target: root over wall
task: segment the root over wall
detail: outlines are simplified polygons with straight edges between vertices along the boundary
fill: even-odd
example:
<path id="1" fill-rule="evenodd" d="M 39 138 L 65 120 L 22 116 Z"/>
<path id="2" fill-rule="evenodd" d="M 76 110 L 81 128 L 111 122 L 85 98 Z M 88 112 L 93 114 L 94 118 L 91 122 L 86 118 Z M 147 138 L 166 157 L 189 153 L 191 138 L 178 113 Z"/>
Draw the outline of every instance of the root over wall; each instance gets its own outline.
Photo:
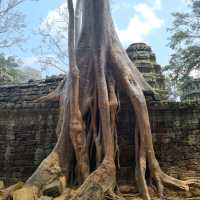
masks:
<path id="1" fill-rule="evenodd" d="M 15 182 L 20 179 L 26 180 L 32 173 L 39 164 L 49 153 L 55 144 L 56 138 L 55 130 L 56 128 L 59 109 L 58 102 L 50 103 L 32 103 L 33 100 L 48 93 L 55 88 L 62 79 L 62 77 L 49 78 L 49 79 L 16 86 L 4 86 L 0 87 L 0 172 L 0 178 L 9 182 Z M 184 103 L 160 102 L 149 102 L 149 111 L 153 136 L 155 145 L 155 150 L 162 169 L 168 174 L 178 178 L 187 177 L 200 176 L 200 104 L 196 103 L 192 103 L 188 104 Z M 130 103 L 127 97 L 121 91 L 121 103 L 120 112 L 118 115 L 119 124 L 118 129 L 118 135 L 120 154 L 120 171 L 118 171 L 118 181 L 122 183 L 127 183 L 133 180 L 133 167 L 134 153 L 133 151 L 134 139 L 132 134 L 133 130 L 134 119 Z"/>

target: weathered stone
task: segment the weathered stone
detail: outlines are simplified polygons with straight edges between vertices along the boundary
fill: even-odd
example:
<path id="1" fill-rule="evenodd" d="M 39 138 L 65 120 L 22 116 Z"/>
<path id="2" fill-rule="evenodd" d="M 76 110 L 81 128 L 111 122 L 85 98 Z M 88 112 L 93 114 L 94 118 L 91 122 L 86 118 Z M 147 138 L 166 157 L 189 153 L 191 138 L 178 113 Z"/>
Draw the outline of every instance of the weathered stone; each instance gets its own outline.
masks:
<path id="1" fill-rule="evenodd" d="M 41 148 L 37 148 L 35 152 L 35 154 L 34 158 L 35 156 L 34 161 L 34 165 L 39 165 L 42 160 L 43 160 L 45 153 L 43 149 Z M 39 141 L 39 138 L 38 139 Z"/>
<path id="2" fill-rule="evenodd" d="M 128 194 L 129 193 L 134 194 L 138 192 L 137 188 L 132 185 L 120 185 L 119 187 L 119 191 L 122 193 Z"/>
<path id="3" fill-rule="evenodd" d="M 192 195 L 191 191 L 187 191 L 186 193 L 185 191 L 185 197 L 188 198 L 192 198 L 193 197 L 193 193 Z"/>
<path id="4" fill-rule="evenodd" d="M 59 180 L 61 184 L 62 188 L 66 188 L 66 177 L 65 176 L 61 176 L 59 179 Z"/>
<path id="5" fill-rule="evenodd" d="M 54 145 L 56 140 L 55 131 L 58 113 L 58 103 L 37 104 L 30 101 L 25 104 L 18 103 L 19 107 L 16 109 L 14 103 L 12 107 L 1 107 L 10 103 L 8 102 L 4 103 L 0 101 L 0 111 L 1 109 L 0 120 L 0 158 L 2 162 L 0 162 L 1 171 L 0 172 L 0 177 L 4 180 L 11 182 L 16 182 L 16 180 L 24 180 L 31 174 L 42 159 L 50 152 Z M 199 131 L 200 105 L 198 104 L 164 102 L 162 103 L 151 103 L 149 107 L 153 137 L 155 141 L 155 145 L 157 156 L 165 171 L 174 176 L 199 176 L 200 172 L 200 156 L 198 151 L 200 142 Z M 127 97 L 122 93 L 119 117 L 120 122 L 118 128 L 118 136 L 120 144 L 120 149 L 122 177 L 130 175 L 129 169 L 133 167 L 134 159 L 134 140 L 133 136 L 134 122 L 134 115 L 130 104 Z M 50 87 L 48 84 L 42 89 L 36 85 L 29 87 L 25 90 L 17 86 L 11 88 L 7 87 L 4 93 L 4 97 L 12 89 L 13 93 L 16 89 L 22 97 L 28 89 L 31 96 L 31 89 L 40 96 L 55 88 L 58 82 L 54 81 Z M 20 97 L 17 101 L 26 101 Z M 2 95 L 1 90 L 5 89 L 0 87 L 0 96 Z M 133 172 L 129 179 L 133 179 Z M 41 90 L 42 92 L 37 92 Z"/>
<path id="6" fill-rule="evenodd" d="M 42 196 L 37 200 L 53 200 L 53 197 L 46 196 Z"/>
<path id="7" fill-rule="evenodd" d="M 63 191 L 62 195 L 59 196 L 53 199 L 54 200 L 62 200 L 71 199 L 75 193 L 75 190 L 68 188 L 67 188 Z"/>
<path id="8" fill-rule="evenodd" d="M 0 180 L 5 180 L 12 183 L 18 180 L 26 180 L 32 173 L 38 165 L 41 160 L 51 151 L 56 141 L 56 135 L 55 133 L 59 110 L 58 102 L 48 103 L 33 103 L 32 100 L 40 97 L 53 90 L 62 78 L 58 78 L 29 83 L 25 88 L 26 84 L 15 86 L 4 86 L 0 87 L 0 175 Z M 160 102 L 149 102 L 149 111 L 156 155 L 160 163 L 162 168 L 166 173 L 175 177 L 180 178 L 200 176 L 200 156 L 199 152 L 200 146 L 200 103 Z M 129 100 L 123 92 L 120 95 L 120 110 L 118 116 L 118 136 L 120 155 L 120 169 L 118 172 L 118 182 L 124 184 L 134 184 L 134 169 L 135 165 L 134 156 L 134 133 L 135 119 L 133 110 Z"/>
<path id="9" fill-rule="evenodd" d="M 200 199 L 200 188 L 194 187 L 195 188 L 191 188 L 190 191 L 193 197 L 199 197 Z"/>
<path id="10" fill-rule="evenodd" d="M 163 74 L 162 73 L 161 66 L 156 63 L 156 56 L 153 52 L 151 48 L 151 47 L 144 43 L 133 43 L 126 50 L 129 57 L 136 66 L 140 72 L 141 72 L 145 79 L 155 90 L 159 95 L 162 100 L 167 99 L 167 96 L 168 92 L 165 87 L 165 78 Z"/>
<path id="11" fill-rule="evenodd" d="M 60 195 L 61 195 L 62 191 L 62 186 L 60 181 L 58 180 L 55 181 L 50 184 L 46 185 L 43 189 L 43 195 L 45 196 L 56 197 Z"/>
<path id="12" fill-rule="evenodd" d="M 0 190 L 5 188 L 4 181 L 0 181 Z"/>
<path id="13" fill-rule="evenodd" d="M 10 186 L 7 188 L 0 190 L 0 199 L 5 200 L 7 200 L 8 197 L 13 195 L 13 193 L 17 190 L 21 189 L 23 187 L 24 183 L 23 182 L 19 182 L 15 184 Z"/>
<path id="14" fill-rule="evenodd" d="M 99 184 L 95 183 L 93 183 L 91 187 L 88 187 L 84 188 L 84 192 L 80 193 L 78 193 L 77 197 L 76 194 L 74 199 L 78 199 L 82 200 L 80 199 L 87 200 L 102 200 L 104 197 L 104 193 L 102 188 Z"/>
<path id="15" fill-rule="evenodd" d="M 184 84 L 183 83 L 181 90 L 182 88 L 181 100 L 186 102 L 199 101 L 200 101 L 200 78 L 194 78 L 196 79 L 191 78 L 191 79 L 185 81 Z"/>
<path id="16" fill-rule="evenodd" d="M 13 196 L 13 200 L 35 200 L 35 196 L 32 188 L 30 187 L 24 187 L 20 189 L 15 191 L 12 196 Z"/>
<path id="17" fill-rule="evenodd" d="M 52 200 L 66 200 L 67 199 L 65 195 L 61 195 L 61 196 L 55 198 Z"/>

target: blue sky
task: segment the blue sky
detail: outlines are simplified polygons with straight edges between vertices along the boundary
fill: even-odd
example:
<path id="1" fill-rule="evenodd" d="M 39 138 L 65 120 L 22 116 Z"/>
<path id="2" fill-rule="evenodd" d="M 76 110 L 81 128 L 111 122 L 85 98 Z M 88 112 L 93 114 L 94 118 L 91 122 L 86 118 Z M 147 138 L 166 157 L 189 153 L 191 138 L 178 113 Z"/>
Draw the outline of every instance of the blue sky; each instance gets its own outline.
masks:
<path id="1" fill-rule="evenodd" d="M 151 46 L 157 57 L 157 62 L 162 65 L 166 65 L 169 60 L 171 52 L 170 48 L 167 46 L 168 42 L 169 32 L 167 32 L 167 28 L 171 26 L 173 18 L 172 19 L 171 13 L 179 11 L 187 11 L 187 6 L 188 0 L 113 0 L 112 9 L 112 13 L 115 25 L 118 32 L 121 41 L 125 47 L 134 42 L 145 42 Z M 41 0 L 37 2 L 27 2 L 23 4 L 18 8 L 25 13 L 27 26 L 25 33 L 27 40 L 24 46 L 25 51 L 21 51 L 15 48 L 8 51 L 6 49 L 5 53 L 12 54 L 17 56 L 23 59 L 26 64 L 34 67 L 39 68 L 39 65 L 35 61 L 36 59 L 34 55 L 32 54 L 31 49 L 36 48 L 39 44 L 40 40 L 34 33 L 33 35 L 33 30 L 37 30 L 43 20 L 48 20 L 49 15 L 54 16 L 57 8 L 63 4 L 64 0 Z M 48 71 L 48 75 L 59 72 L 51 69 Z"/>
<path id="2" fill-rule="evenodd" d="M 124 6 L 120 6 L 120 2 L 117 10 L 113 12 L 114 20 L 118 28 L 127 30 L 131 20 L 133 21 L 134 18 L 140 20 L 134 20 L 138 22 L 138 26 L 133 26 L 135 25 L 133 22 L 132 34 L 136 33 L 135 40 L 133 36 L 129 42 L 124 42 L 122 37 L 120 37 L 124 45 L 126 46 L 132 42 L 136 42 L 141 41 L 145 42 L 151 46 L 153 50 L 156 54 L 158 63 L 164 65 L 168 63 L 171 52 L 170 48 L 166 45 L 169 43 L 168 39 L 170 35 L 166 28 L 170 28 L 173 20 L 171 13 L 179 11 L 187 11 L 187 2 L 183 0 L 145 0 L 141 1 L 137 0 L 133 1 L 134 0 L 128 0 L 124 1 L 121 1 Z M 149 27 L 148 30 L 144 31 L 145 27 Z"/>

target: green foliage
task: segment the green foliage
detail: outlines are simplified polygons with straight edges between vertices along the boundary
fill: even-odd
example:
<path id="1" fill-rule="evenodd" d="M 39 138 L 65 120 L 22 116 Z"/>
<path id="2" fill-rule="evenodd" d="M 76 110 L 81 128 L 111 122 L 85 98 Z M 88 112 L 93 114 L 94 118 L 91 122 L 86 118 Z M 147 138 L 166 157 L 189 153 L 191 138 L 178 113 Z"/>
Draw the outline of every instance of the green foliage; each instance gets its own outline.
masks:
<path id="1" fill-rule="evenodd" d="M 21 68 L 19 62 L 20 64 L 19 60 L 17 60 L 13 57 L 12 56 L 6 57 L 2 54 L 0 54 L 0 84 L 17 83 L 24 82 L 30 79 L 42 78 L 39 72 L 38 71 L 28 67 L 24 68 Z"/>
<path id="2" fill-rule="evenodd" d="M 168 71 L 170 79 L 175 83 L 179 84 L 189 77 L 192 71 L 195 70 L 200 71 L 200 0 L 192 0 L 190 6 L 189 4 L 190 9 L 188 13 L 174 13 L 173 15 L 174 19 L 172 27 L 168 30 L 172 33 L 171 34 L 169 46 L 175 51 L 172 55 L 168 66 L 165 67 L 165 70 Z"/>
<path id="3" fill-rule="evenodd" d="M 189 46 L 184 48 L 179 48 L 175 53 L 171 55 L 170 64 L 164 68 L 170 72 L 171 80 L 177 82 L 181 82 L 188 78 L 189 75 L 192 70 L 200 70 L 200 46 L 194 45 Z"/>

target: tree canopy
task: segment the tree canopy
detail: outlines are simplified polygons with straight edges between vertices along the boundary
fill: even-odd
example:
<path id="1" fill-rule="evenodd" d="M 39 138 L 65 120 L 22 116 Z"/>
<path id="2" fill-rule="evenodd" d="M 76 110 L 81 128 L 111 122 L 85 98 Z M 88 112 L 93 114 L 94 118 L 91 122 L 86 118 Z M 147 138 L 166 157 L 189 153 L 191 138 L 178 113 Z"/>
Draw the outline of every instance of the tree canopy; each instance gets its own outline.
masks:
<path id="1" fill-rule="evenodd" d="M 68 29 L 68 13 L 66 12 L 67 8 L 67 3 L 65 3 L 56 9 L 56 11 L 58 15 L 54 20 L 49 20 L 47 19 L 42 22 L 40 26 L 36 32 L 37 36 L 41 39 L 41 41 L 38 47 L 33 51 L 36 56 L 38 59 L 38 61 L 44 70 L 48 67 L 52 68 L 53 67 L 60 71 L 62 73 L 66 73 L 67 70 L 66 67 L 69 63 L 68 62 L 68 52 L 67 54 L 68 49 L 67 45 L 68 37 L 67 33 Z"/>
<path id="2" fill-rule="evenodd" d="M 26 27 L 25 19 L 25 15 L 18 8 L 20 5 L 29 0 L 0 0 L 0 84 L 17 83 L 23 82 L 28 80 L 31 79 L 41 78 L 40 72 L 30 67 L 23 67 L 21 66 L 22 62 L 13 56 L 7 55 L 5 55 L 2 53 L 6 47 L 6 49 L 12 48 L 18 46 L 20 46 L 25 40 L 24 34 L 23 34 Z M 36 0 L 30 0 L 33 1 L 38 1 Z"/>
<path id="3" fill-rule="evenodd" d="M 20 44 L 25 41 L 25 38 L 23 34 L 26 27 L 25 19 L 25 15 L 18 9 L 17 9 L 20 5 L 29 0 L 0 0 L 0 48 L 9 48 Z M 30 0 L 33 1 L 39 1 L 37 0 Z"/>
<path id="4" fill-rule="evenodd" d="M 175 51 L 171 56 L 170 60 L 169 65 L 164 68 L 169 71 L 169 75 L 171 80 L 177 83 L 180 83 L 189 77 L 193 71 L 200 71 L 200 0 L 192 0 L 189 6 L 189 11 L 185 13 L 178 12 L 173 14 L 174 19 L 172 27 L 169 30 L 172 36 L 169 38 L 170 44 L 169 42 L 170 47 Z"/>
<path id="5" fill-rule="evenodd" d="M 24 82 L 30 79 L 42 78 L 41 77 L 40 72 L 32 68 L 28 67 L 23 67 L 25 68 L 20 67 L 20 60 L 18 60 L 14 57 L 10 56 L 6 57 L 5 55 L 1 54 L 0 55 L 0 85 L 4 84 L 13 83 L 17 83 Z"/>

